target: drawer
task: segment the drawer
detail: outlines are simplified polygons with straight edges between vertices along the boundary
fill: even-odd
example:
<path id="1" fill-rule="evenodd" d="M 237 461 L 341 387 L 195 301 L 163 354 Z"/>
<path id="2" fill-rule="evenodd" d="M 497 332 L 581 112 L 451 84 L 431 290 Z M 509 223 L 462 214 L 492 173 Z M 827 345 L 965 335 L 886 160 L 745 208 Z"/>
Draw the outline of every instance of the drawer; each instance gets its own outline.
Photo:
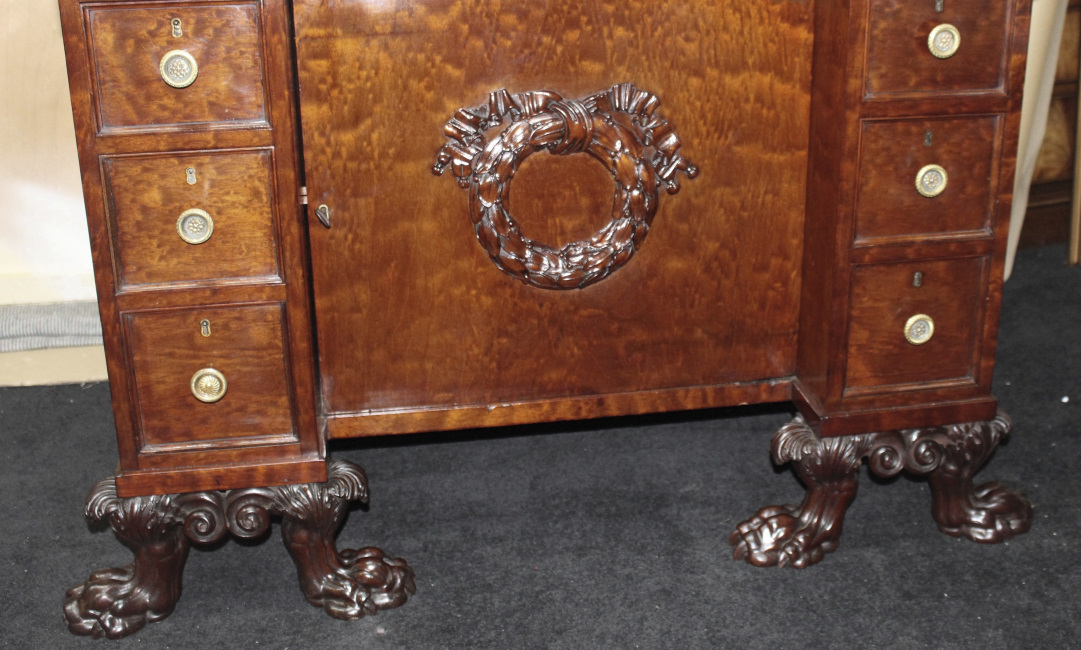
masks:
<path id="1" fill-rule="evenodd" d="M 189 451 L 194 446 L 236 446 L 294 441 L 283 333 L 284 305 L 276 304 L 250 306 L 212 307 L 171 311 L 126 313 L 123 318 L 137 390 L 138 428 L 143 453 L 158 451 Z M 215 402 L 215 384 L 223 381 L 224 393 Z M 192 380 L 202 371 L 203 381 Z M 202 399 L 195 397 L 194 390 L 199 389 Z"/>
<path id="2" fill-rule="evenodd" d="M 1007 40 L 1011 21 L 1007 19 L 1010 0 L 985 0 L 978 2 L 958 0 L 943 0 L 941 12 L 936 11 L 935 0 L 870 0 L 865 91 L 868 99 L 886 95 L 882 99 L 929 92 L 972 91 L 1002 91 L 1006 65 Z M 938 37 L 938 56 L 932 53 L 929 41 L 933 34 Z M 951 41 L 957 46 L 954 54 L 949 54 Z"/>
<path id="3" fill-rule="evenodd" d="M 894 121 L 884 120 L 863 121 L 862 131 L 856 215 L 856 240 L 890 237 L 921 236 L 988 230 L 997 188 L 995 184 L 1000 124 L 1000 116 L 992 116 Z"/>
<path id="4" fill-rule="evenodd" d="M 89 7 L 86 12 L 94 80 L 98 125 L 101 130 L 220 123 L 229 126 L 247 122 L 266 122 L 266 115 L 258 3 L 199 5 L 161 5 L 133 7 Z"/>
<path id="5" fill-rule="evenodd" d="M 988 265 L 986 258 L 970 258 L 857 266 L 853 268 L 845 386 L 845 396 L 901 390 L 912 390 L 944 385 L 957 386 L 972 385 L 982 321 L 982 300 Z"/>
<path id="6" fill-rule="evenodd" d="M 279 280 L 272 192 L 273 157 L 271 148 L 204 153 L 177 153 L 104 157 L 102 163 L 108 198 L 108 219 L 113 236 L 120 291 L 179 283 L 212 283 Z"/>

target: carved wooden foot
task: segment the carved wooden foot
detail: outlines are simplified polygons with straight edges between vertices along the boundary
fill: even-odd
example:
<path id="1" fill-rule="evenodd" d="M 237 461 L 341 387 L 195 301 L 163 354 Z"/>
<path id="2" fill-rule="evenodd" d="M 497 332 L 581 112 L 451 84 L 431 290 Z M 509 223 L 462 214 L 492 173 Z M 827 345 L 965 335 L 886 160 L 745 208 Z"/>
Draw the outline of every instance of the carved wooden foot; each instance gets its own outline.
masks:
<path id="1" fill-rule="evenodd" d="M 1032 505 L 1024 496 L 992 481 L 974 488 L 972 477 L 984 465 L 1000 442 L 1012 429 L 1012 421 L 1000 410 L 993 421 L 937 428 L 920 437 L 918 432 L 905 432 L 913 456 L 923 454 L 923 466 L 932 466 L 927 471 L 932 495 L 932 513 L 942 532 L 955 536 L 964 536 L 977 542 L 997 543 L 1028 531 L 1032 520 Z"/>
<path id="2" fill-rule="evenodd" d="M 825 554 L 837 548 L 846 510 L 857 493 L 859 466 L 865 457 L 873 473 L 887 478 L 904 470 L 929 477 L 933 498 L 932 513 L 944 533 L 990 543 L 1002 541 L 1028 530 L 1032 516 L 1031 506 L 1025 497 L 992 482 L 974 489 L 972 478 L 1011 429 L 1010 418 L 1000 411 L 994 420 L 930 428 L 820 439 L 800 416 L 777 431 L 773 439 L 773 457 L 777 465 L 792 461 L 796 472 L 808 489 L 801 505 L 764 507 L 753 517 L 741 523 L 730 537 L 734 559 L 743 559 L 757 566 L 788 566 L 803 568 L 821 561 Z"/>
<path id="3" fill-rule="evenodd" d="M 808 489 L 803 501 L 799 506 L 774 506 L 763 508 L 753 517 L 741 523 L 728 541 L 734 546 L 733 556 L 758 566 L 790 566 L 801 568 L 817 563 L 838 546 L 846 510 L 858 491 L 858 469 L 868 450 L 871 436 L 867 435 L 821 439 L 798 417 L 777 431 L 773 439 L 773 457 L 776 464 L 793 463 L 796 472 Z"/>
<path id="4" fill-rule="evenodd" d="M 76 634 L 119 639 L 171 614 L 181 593 L 181 579 L 190 542 L 211 543 L 221 539 L 227 531 L 246 539 L 264 534 L 273 516 L 281 516 L 283 539 L 297 566 L 302 590 L 309 601 L 337 618 L 354 619 L 403 604 L 416 589 L 412 570 L 402 559 L 386 558 L 376 547 L 338 552 L 333 541 L 351 500 L 366 502 L 368 495 L 366 476 L 360 467 L 345 461 L 332 461 L 327 483 L 129 498 L 118 498 L 112 478 L 98 482 L 87 499 L 86 516 L 90 522 L 108 521 L 120 539 L 135 551 L 134 565 L 93 572 L 87 582 L 68 591 L 64 608 L 70 631 Z"/>
<path id="5" fill-rule="evenodd" d="M 322 608 L 334 618 L 353 620 L 404 604 L 409 596 L 416 591 L 413 570 L 402 559 L 386 558 L 380 549 L 370 547 L 357 550 L 337 551 L 334 537 L 345 515 L 348 502 L 353 500 L 368 501 L 367 481 L 362 469 L 354 465 L 332 463 L 328 483 L 278 487 L 272 489 L 277 495 L 278 514 L 282 516 L 282 533 L 285 544 L 297 567 L 300 586 L 309 603 Z"/>
<path id="6" fill-rule="evenodd" d="M 177 496 L 169 495 L 124 499 L 117 498 L 114 479 L 110 478 L 98 482 L 91 491 L 86 504 L 85 515 L 92 524 L 107 520 L 119 538 L 135 552 L 134 563 L 121 568 L 105 569 L 94 572 L 85 583 L 68 590 L 64 609 L 69 628 L 75 634 L 118 639 L 141 629 L 146 623 L 162 619 L 172 612 L 180 595 L 182 574 L 188 551 L 188 539 L 183 528 L 187 514 L 183 504 Z"/>

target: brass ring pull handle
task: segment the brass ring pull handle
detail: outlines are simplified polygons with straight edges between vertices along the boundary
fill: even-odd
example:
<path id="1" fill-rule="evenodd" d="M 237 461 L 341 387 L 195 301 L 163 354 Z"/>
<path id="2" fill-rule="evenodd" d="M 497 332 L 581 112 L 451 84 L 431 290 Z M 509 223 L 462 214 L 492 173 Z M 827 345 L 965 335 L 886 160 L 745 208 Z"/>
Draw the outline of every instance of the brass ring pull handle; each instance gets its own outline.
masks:
<path id="1" fill-rule="evenodd" d="M 512 95 L 504 89 L 490 93 L 488 104 L 472 109 L 459 109 L 446 124 L 443 132 L 450 141 L 439 152 L 432 172 L 439 175 L 449 166 L 461 187 L 470 191 L 469 208 L 476 237 L 499 270 L 525 283 L 543 289 L 579 289 L 600 281 L 625 264 L 643 243 L 657 209 L 661 184 L 670 195 L 679 192 L 678 171 L 693 179 L 699 171 L 679 154 L 680 140 L 669 123 L 655 115 L 661 100 L 627 82 L 580 100 L 566 100 L 551 91 L 535 91 Z M 544 148 L 555 155 L 585 152 L 605 166 L 615 181 L 615 198 L 610 222 L 586 240 L 574 241 L 558 249 L 525 237 L 509 209 L 510 183 L 525 158 Z M 506 121 L 508 126 L 489 140 L 485 131 Z"/>
<path id="2" fill-rule="evenodd" d="M 228 385 L 225 377 L 221 372 L 213 368 L 203 368 L 194 373 L 190 382 L 190 388 L 194 397 L 203 403 L 213 403 L 222 399 L 227 391 Z"/>
<path id="3" fill-rule="evenodd" d="M 196 245 L 201 244 L 209 240 L 214 230 L 214 223 L 212 217 L 204 210 L 194 208 L 184 211 L 179 217 L 176 224 L 177 232 L 181 239 L 189 244 Z"/>
<path id="4" fill-rule="evenodd" d="M 948 175 L 946 171 L 942 166 L 935 164 L 929 164 L 921 168 L 917 173 L 915 181 L 916 190 L 922 196 L 928 198 L 933 198 L 942 194 L 946 189 L 948 182 Z"/>
<path id="5" fill-rule="evenodd" d="M 929 341 L 934 334 L 934 322 L 932 318 L 925 314 L 916 314 L 909 318 L 906 323 L 904 329 L 904 334 L 907 341 L 913 345 L 921 345 Z"/>
<path id="6" fill-rule="evenodd" d="M 961 36 L 959 30 L 953 25 L 944 23 L 933 28 L 929 34 L 927 44 L 930 53 L 937 58 L 942 59 L 946 59 L 952 57 L 959 49 L 961 42 Z"/>
<path id="7" fill-rule="evenodd" d="M 159 74 L 165 83 L 175 88 L 185 88 L 194 83 L 198 74 L 198 65 L 194 57 L 185 50 L 173 50 L 166 53 L 161 59 L 159 65 Z"/>

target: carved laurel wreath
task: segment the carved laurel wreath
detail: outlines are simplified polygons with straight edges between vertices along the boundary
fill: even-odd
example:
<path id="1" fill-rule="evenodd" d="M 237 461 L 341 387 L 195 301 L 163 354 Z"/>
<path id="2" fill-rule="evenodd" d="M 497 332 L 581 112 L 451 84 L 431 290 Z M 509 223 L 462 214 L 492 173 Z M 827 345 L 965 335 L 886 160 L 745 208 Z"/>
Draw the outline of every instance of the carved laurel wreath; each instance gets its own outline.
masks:
<path id="1" fill-rule="evenodd" d="M 575 289 L 594 284 L 628 262 L 647 235 L 658 206 L 660 184 L 671 194 L 679 192 L 678 171 L 694 179 L 699 171 L 679 154 L 680 140 L 668 122 L 654 115 L 661 101 L 654 95 L 626 82 L 580 100 L 566 100 L 552 91 L 535 91 L 511 95 L 504 89 L 492 92 L 487 105 L 459 109 L 443 128 L 448 141 L 439 152 L 432 172 L 440 176 L 449 165 L 460 187 L 470 190 L 469 211 L 477 239 L 499 269 L 522 282 L 544 289 Z M 511 180 L 524 160 L 541 149 L 560 155 L 584 152 L 604 164 L 616 182 L 611 221 L 586 240 L 571 242 L 558 249 L 525 237 L 508 208 Z M 489 140 L 487 132 L 509 119 L 509 125 Z"/>

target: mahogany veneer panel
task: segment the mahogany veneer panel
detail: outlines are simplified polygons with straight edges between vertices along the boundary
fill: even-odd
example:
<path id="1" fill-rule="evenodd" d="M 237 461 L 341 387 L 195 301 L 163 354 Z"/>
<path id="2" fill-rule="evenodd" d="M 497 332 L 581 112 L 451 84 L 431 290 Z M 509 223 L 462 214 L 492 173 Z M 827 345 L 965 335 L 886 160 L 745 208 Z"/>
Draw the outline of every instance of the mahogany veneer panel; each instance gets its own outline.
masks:
<path id="1" fill-rule="evenodd" d="M 869 120 L 863 121 L 856 216 L 856 245 L 866 243 L 859 240 L 889 237 L 914 238 L 965 232 L 988 235 L 996 188 L 994 180 L 999 149 L 997 145 L 1000 119 L 997 115 L 950 119 Z M 926 164 L 938 164 L 947 171 L 948 181 L 944 193 L 928 199 L 917 192 L 915 182 L 919 170 Z M 931 134 L 931 146 L 925 145 L 927 133 Z"/>
<path id="2" fill-rule="evenodd" d="M 123 128 L 220 122 L 233 127 L 239 122 L 266 122 L 266 103 L 264 97 L 263 64 L 257 2 L 224 5 L 90 6 L 86 8 L 92 54 L 99 126 L 103 130 Z M 199 65 L 198 77 L 190 87 L 177 89 L 162 83 L 159 72 L 160 60 L 168 51 L 187 50 Z M 172 37 L 171 20 L 181 19 L 183 36 Z"/>
<path id="3" fill-rule="evenodd" d="M 402 431 L 401 413 L 479 406 L 452 419 L 426 418 L 431 426 L 475 426 L 486 421 L 483 406 L 523 402 L 612 396 L 784 378 L 794 371 L 809 104 L 811 36 L 810 6 L 802 3 L 733 3 L 609 2 L 602 13 L 577 1 L 492 4 L 468 2 L 295 2 L 301 103 L 309 204 L 331 206 L 332 228 L 312 228 L 311 246 L 324 406 L 328 414 L 387 414 L 386 432 Z M 706 163 L 676 196 L 664 196 L 649 236 L 629 263 L 598 284 L 576 291 L 547 291 L 519 283 L 496 270 L 474 236 L 466 195 L 450 178 L 432 177 L 430 170 L 444 139 L 443 125 L 456 109 L 485 103 L 491 90 L 552 90 L 572 99 L 582 97 L 628 81 L 661 97 L 659 113 L 678 131 L 687 160 Z M 584 156 L 558 157 L 538 152 L 515 179 L 511 202 L 526 235 L 553 245 L 594 231 L 609 216 L 613 184 L 600 165 Z M 738 393 L 712 393 L 722 403 Z M 622 400 L 622 413 L 638 410 Z"/>
<path id="4" fill-rule="evenodd" d="M 103 170 L 110 198 L 109 212 L 122 291 L 144 285 L 190 283 L 196 281 L 280 281 L 276 249 L 276 232 L 271 193 L 273 156 L 271 149 L 205 153 L 170 152 L 148 156 L 119 156 L 103 158 Z M 213 233 L 207 241 L 193 245 L 182 240 L 177 232 L 176 220 L 186 209 L 204 209 L 213 219 Z M 187 183 L 187 168 L 195 169 L 195 185 Z"/>
<path id="5" fill-rule="evenodd" d="M 235 446 L 240 438 L 258 439 L 263 444 L 271 442 L 294 442 L 283 339 L 283 312 L 281 304 L 255 306 L 199 308 L 184 310 L 127 314 L 125 318 L 140 408 L 140 436 L 144 451 L 191 448 L 190 442 L 219 440 Z M 189 386 L 192 376 L 201 368 L 215 368 L 226 377 L 228 388 L 223 398 L 213 403 L 203 403 L 193 396 Z M 203 336 L 201 322 L 210 320 L 211 336 Z"/>
<path id="6" fill-rule="evenodd" d="M 932 383 L 951 380 L 954 385 L 974 385 L 975 354 L 981 319 L 980 298 L 986 266 L 983 257 L 859 266 L 853 270 L 851 309 L 847 355 L 846 395 L 862 392 L 881 392 L 886 387 L 924 390 Z M 914 345 L 905 340 L 904 329 L 907 319 L 916 314 L 926 314 L 934 320 L 934 333 L 930 340 L 920 345 Z M 922 273 L 921 287 L 912 286 L 915 272 Z"/>
<path id="7" fill-rule="evenodd" d="M 908 0 L 871 0 L 868 12 L 866 94 L 869 99 L 889 99 L 897 96 L 956 91 L 1003 91 L 1011 21 L 1008 12 L 1014 0 L 983 0 L 976 2 L 957 0 L 944 0 L 942 12 L 936 12 L 934 0 L 915 2 Z M 960 49 L 950 59 L 941 60 L 929 55 L 927 44 L 928 36 L 934 27 L 944 23 L 954 25 L 961 35 Z"/>

